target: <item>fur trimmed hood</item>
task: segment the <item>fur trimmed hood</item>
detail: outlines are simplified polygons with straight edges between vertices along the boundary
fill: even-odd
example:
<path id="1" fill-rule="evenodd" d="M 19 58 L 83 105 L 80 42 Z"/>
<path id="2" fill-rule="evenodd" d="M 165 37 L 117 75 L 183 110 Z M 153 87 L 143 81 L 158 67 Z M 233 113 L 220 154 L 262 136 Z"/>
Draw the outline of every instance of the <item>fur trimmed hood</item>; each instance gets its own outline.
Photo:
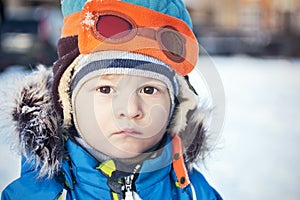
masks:
<path id="1" fill-rule="evenodd" d="M 62 160 L 64 153 L 64 146 L 67 129 L 63 124 L 62 120 L 55 110 L 54 107 L 51 90 L 53 77 L 51 70 L 39 65 L 38 70 L 14 81 L 14 87 L 0 91 L 0 94 L 5 97 L 0 110 L 1 114 L 0 127 L 4 134 L 16 137 L 15 146 L 19 148 L 28 161 L 35 163 L 36 168 L 40 168 L 39 177 L 51 177 L 60 170 Z M 179 91 L 178 100 L 168 131 L 172 134 L 179 134 L 182 139 L 185 157 L 187 164 L 191 164 L 200 158 L 204 158 L 208 149 L 206 143 L 205 116 L 208 112 L 198 107 L 198 98 L 192 90 L 188 82 L 182 77 L 178 76 L 179 84 Z"/>
<path id="2" fill-rule="evenodd" d="M 15 78 L 13 73 L 9 78 L 14 79 L 15 88 L 5 91 L 5 95 L 10 98 L 7 102 L 2 102 L 1 111 L 1 130 L 7 132 L 17 140 L 13 144 L 15 148 L 20 150 L 23 156 L 25 156 L 28 161 L 35 163 L 36 168 L 40 167 L 39 177 L 49 176 L 50 177 L 58 170 L 59 170 L 64 151 L 64 145 L 63 132 L 60 118 L 56 113 L 52 102 L 51 95 L 52 72 L 39 65 L 38 70 L 21 78 Z"/>

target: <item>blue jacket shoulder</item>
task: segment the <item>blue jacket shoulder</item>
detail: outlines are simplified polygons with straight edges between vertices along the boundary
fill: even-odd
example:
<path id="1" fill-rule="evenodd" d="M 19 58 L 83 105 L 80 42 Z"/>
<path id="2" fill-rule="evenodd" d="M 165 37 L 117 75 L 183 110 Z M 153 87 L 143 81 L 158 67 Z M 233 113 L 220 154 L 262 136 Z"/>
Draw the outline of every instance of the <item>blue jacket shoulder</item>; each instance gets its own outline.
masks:
<path id="1" fill-rule="evenodd" d="M 21 177 L 17 179 L 8 185 L 3 191 L 1 196 L 1 200 L 14 200 L 19 199 L 17 200 L 40 199 L 56 199 L 59 195 L 63 189 L 63 185 L 58 182 L 56 178 L 49 179 L 45 178 L 38 179 L 37 176 L 38 170 L 35 170 L 28 162 L 27 164 L 23 159 Z"/>
<path id="2" fill-rule="evenodd" d="M 193 168 L 193 170 L 189 173 L 189 177 L 192 184 L 194 188 L 198 199 L 205 200 L 222 200 L 222 198 L 218 192 L 210 185 L 202 174 L 197 170 Z"/>

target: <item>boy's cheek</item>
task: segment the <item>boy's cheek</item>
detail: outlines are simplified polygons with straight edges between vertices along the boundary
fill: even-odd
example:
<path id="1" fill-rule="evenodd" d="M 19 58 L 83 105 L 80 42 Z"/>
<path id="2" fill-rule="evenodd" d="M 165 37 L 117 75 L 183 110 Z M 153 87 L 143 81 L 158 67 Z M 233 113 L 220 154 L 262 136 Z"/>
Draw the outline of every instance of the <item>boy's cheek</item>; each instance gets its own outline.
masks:
<path id="1" fill-rule="evenodd" d="M 149 114 L 145 119 L 144 121 L 135 121 L 134 125 L 137 127 L 137 128 L 142 134 L 137 137 L 141 138 L 145 138 L 144 139 L 155 137 L 165 132 L 166 130 L 168 119 L 168 113 L 164 112 L 160 112 L 163 111 L 159 108 L 153 108 Z"/>

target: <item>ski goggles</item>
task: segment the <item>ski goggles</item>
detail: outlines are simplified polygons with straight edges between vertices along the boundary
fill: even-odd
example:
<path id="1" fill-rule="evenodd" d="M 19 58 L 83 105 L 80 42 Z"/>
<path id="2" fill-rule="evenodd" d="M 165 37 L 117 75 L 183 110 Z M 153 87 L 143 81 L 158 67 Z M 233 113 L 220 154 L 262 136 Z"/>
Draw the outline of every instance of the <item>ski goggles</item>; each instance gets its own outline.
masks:
<path id="1" fill-rule="evenodd" d="M 78 46 L 81 54 L 87 54 L 99 51 L 113 50 L 128 51 L 147 55 L 158 59 L 164 62 L 174 69 L 179 75 L 186 75 L 193 69 L 196 64 L 198 57 L 198 43 L 192 31 L 186 23 L 174 17 L 143 7 L 124 2 L 116 1 L 91 1 L 86 3 L 82 11 L 71 14 L 66 17 L 64 21 L 64 26 L 62 30 L 62 37 L 78 35 Z"/>

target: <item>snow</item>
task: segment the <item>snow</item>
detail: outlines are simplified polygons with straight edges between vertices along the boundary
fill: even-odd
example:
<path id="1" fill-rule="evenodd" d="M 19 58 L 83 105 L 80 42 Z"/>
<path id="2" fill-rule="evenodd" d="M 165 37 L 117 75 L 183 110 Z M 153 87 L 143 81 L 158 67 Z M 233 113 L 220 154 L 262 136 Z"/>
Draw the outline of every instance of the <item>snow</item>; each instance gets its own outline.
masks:
<path id="1" fill-rule="evenodd" d="M 244 57 L 236 57 L 230 58 L 214 57 L 213 60 L 223 81 L 226 98 L 226 116 L 221 138 L 216 149 L 211 157 L 207 162 L 206 176 L 222 195 L 226 199 L 242 199 L 246 200 L 259 199 L 283 199 L 292 200 L 297 199 L 300 194 L 299 186 L 300 182 L 300 173 L 298 167 L 300 163 L 299 149 L 300 137 L 300 109 L 299 105 L 300 99 L 300 60 L 266 59 L 255 59 Z"/>
<path id="2" fill-rule="evenodd" d="M 85 18 L 83 22 L 82 21 L 82 25 L 85 25 L 86 26 L 86 30 L 87 30 L 91 27 L 94 26 L 95 21 L 92 19 L 94 18 L 93 13 L 89 12 L 86 12 L 85 14 Z"/>
<path id="3" fill-rule="evenodd" d="M 220 89 L 224 88 L 225 100 L 225 121 L 221 121 L 221 131 L 218 136 L 218 144 L 206 162 L 206 167 L 200 167 L 209 182 L 220 192 L 224 199 L 237 200 L 261 200 L 265 199 L 282 200 L 296 200 L 300 194 L 300 172 L 298 168 L 300 164 L 300 153 L 299 149 L 300 139 L 300 60 L 250 58 L 243 56 L 236 56 L 232 57 L 212 57 L 212 62 L 222 81 L 222 85 L 217 85 Z M 19 176 L 20 161 L 17 154 L 10 151 L 10 146 L 6 144 L 7 140 L 1 134 L 0 145 L 0 191 L 10 182 Z M 211 89 L 210 93 L 216 93 L 222 98 L 220 90 Z M 6 85 L 2 78 L 6 74 L 1 74 L 0 79 L 1 86 Z M 222 111 L 222 102 L 215 101 L 221 106 L 215 106 Z M 201 71 L 201 64 L 205 63 L 200 59 L 199 66 Z"/>

